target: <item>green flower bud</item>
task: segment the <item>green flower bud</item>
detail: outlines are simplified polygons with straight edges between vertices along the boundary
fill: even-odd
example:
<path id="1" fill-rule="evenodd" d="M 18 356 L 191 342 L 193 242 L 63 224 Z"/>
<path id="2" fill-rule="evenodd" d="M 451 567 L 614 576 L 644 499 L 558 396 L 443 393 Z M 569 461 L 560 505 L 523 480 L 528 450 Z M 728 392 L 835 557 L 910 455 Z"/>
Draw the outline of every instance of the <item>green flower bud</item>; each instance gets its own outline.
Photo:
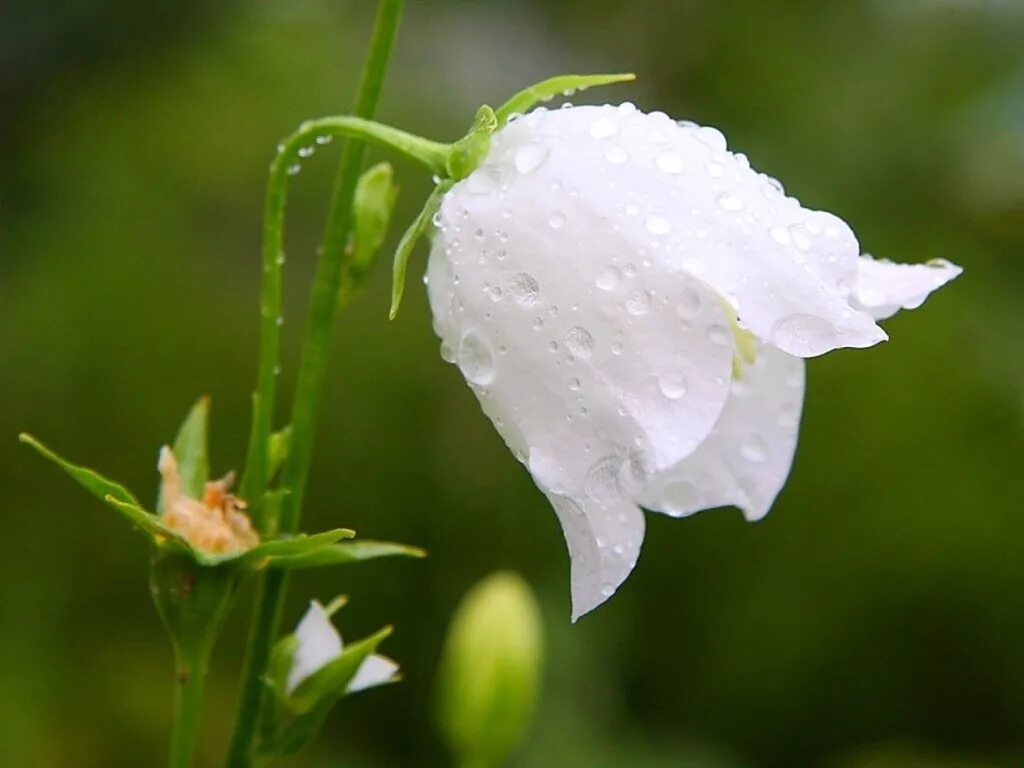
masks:
<path id="1" fill-rule="evenodd" d="M 439 678 L 439 725 L 459 765 L 475 768 L 497 768 L 522 740 L 532 715 L 537 697 L 543 650 L 542 623 L 535 599 L 527 584 L 515 573 L 499 571 L 478 583 L 464 598 L 451 624 L 445 646 Z"/>
<path id="2" fill-rule="evenodd" d="M 387 235 L 399 188 L 394 184 L 393 169 L 389 163 L 383 162 L 373 166 L 363 173 L 357 184 L 353 205 L 352 234 L 346 253 L 344 278 L 341 284 L 340 300 L 344 306 L 361 290 Z"/>

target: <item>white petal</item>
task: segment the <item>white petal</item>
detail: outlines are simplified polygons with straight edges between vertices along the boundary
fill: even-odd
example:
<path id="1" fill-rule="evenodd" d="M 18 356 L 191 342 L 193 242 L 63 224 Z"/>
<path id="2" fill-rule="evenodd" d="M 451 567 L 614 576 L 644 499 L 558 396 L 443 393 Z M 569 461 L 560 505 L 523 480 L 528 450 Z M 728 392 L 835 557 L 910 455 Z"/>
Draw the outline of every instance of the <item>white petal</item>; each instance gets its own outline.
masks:
<path id="1" fill-rule="evenodd" d="M 733 383 L 733 391 L 713 432 L 696 452 L 673 468 L 657 474 L 640 499 L 643 506 L 675 516 L 684 516 L 707 508 L 734 505 L 742 509 L 748 520 L 757 520 L 765 515 L 788 477 L 796 446 L 804 393 L 804 361 L 760 343 L 755 363 L 744 367 L 742 377 Z"/>
<path id="2" fill-rule="evenodd" d="M 963 272 L 961 267 L 941 259 L 923 264 L 902 264 L 873 258 L 867 255 L 860 257 L 854 294 L 851 301 L 852 306 L 869 313 L 876 319 L 886 319 L 901 309 L 914 309 L 920 306 L 931 292 L 944 285 Z"/>
<path id="3" fill-rule="evenodd" d="M 485 164 L 467 181 L 466 188 L 506 190 L 511 232 L 524 211 L 514 190 L 529 185 L 532 208 L 545 210 L 544 218 L 530 223 L 548 230 L 548 223 L 569 222 L 585 206 L 594 232 L 587 240 L 623 238 L 634 246 L 619 256 L 617 267 L 630 260 L 641 272 L 654 262 L 667 272 L 687 271 L 703 280 L 733 304 L 745 325 L 761 338 L 788 352 L 807 358 L 840 346 L 867 347 L 887 338 L 867 314 L 855 311 L 846 303 L 855 278 L 859 245 L 846 223 L 831 214 L 805 209 L 793 198 L 784 197 L 776 183 L 753 170 L 745 156 L 726 151 L 724 137 L 713 128 L 679 125 L 661 113 L 646 115 L 625 105 L 534 112 L 499 132 Z M 486 192 L 482 196 L 494 201 L 503 193 Z M 488 184 L 474 183 L 477 175 Z"/>
<path id="4" fill-rule="evenodd" d="M 601 501 L 592 498 L 579 502 L 569 497 L 555 494 L 547 494 L 557 514 L 570 553 L 571 569 L 572 621 L 576 620 L 601 604 L 613 594 L 630 573 L 638 558 L 644 535 L 645 523 L 642 510 L 633 502 L 620 497 Z"/>
<path id="5" fill-rule="evenodd" d="M 342 650 L 342 639 L 322 605 L 316 601 L 312 601 L 309 608 L 298 625 L 295 634 L 298 643 L 285 689 L 289 694 L 304 680 L 341 654 Z"/>
<path id="6" fill-rule="evenodd" d="M 497 139 L 486 164 L 444 197 L 428 270 L 428 289 L 443 355 L 458 365 L 500 433 L 546 495 L 564 498 L 582 510 L 588 525 L 576 544 L 577 525 L 565 533 L 574 554 L 596 544 L 607 515 L 636 518 L 626 531 L 611 526 L 603 543 L 609 552 L 620 549 L 614 564 L 588 570 L 574 565 L 574 615 L 580 615 L 613 592 L 631 568 L 642 537 L 642 518 L 632 498 L 651 472 L 674 465 L 694 451 L 714 425 L 727 396 L 733 355 L 732 338 L 722 301 L 707 286 L 660 254 L 656 235 L 667 223 L 655 219 L 637 227 L 610 219 L 623 191 L 596 194 L 611 181 L 603 175 L 600 147 L 547 135 L 544 144 L 530 131 Z"/>
<path id="7" fill-rule="evenodd" d="M 394 678 L 400 666 L 388 657 L 374 654 L 369 656 L 365 659 L 348 685 L 347 691 L 351 693 L 388 683 Z"/>

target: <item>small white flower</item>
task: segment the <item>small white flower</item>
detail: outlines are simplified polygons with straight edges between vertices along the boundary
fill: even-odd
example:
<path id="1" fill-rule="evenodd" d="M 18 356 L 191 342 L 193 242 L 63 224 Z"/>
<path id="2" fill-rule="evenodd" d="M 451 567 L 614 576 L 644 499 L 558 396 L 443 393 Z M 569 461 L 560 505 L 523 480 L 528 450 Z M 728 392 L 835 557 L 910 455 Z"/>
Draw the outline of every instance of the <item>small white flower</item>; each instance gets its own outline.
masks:
<path id="1" fill-rule="evenodd" d="M 343 648 L 342 638 L 330 619 L 330 615 L 319 602 L 313 601 L 298 625 L 295 634 L 297 645 L 287 680 L 286 691 L 289 695 L 305 680 L 342 654 Z M 348 685 L 347 692 L 351 693 L 390 682 L 398 671 L 398 664 L 386 657 L 374 654 L 366 658 Z"/>
<path id="2" fill-rule="evenodd" d="M 728 151 L 724 136 L 714 128 L 677 123 L 662 113 L 645 114 L 626 105 L 537 110 L 497 131 L 483 163 L 443 198 L 428 268 L 428 291 L 443 355 L 457 363 L 495 426 L 556 509 L 571 554 L 573 619 L 598 606 L 617 589 L 636 563 L 644 533 L 643 507 L 679 517 L 719 505 L 736 504 L 752 521 L 765 515 L 789 474 L 802 409 L 805 359 L 841 347 L 868 347 L 888 338 L 874 320 L 920 305 L 929 293 L 961 272 L 953 264 L 899 265 L 864 257 L 849 226 L 831 213 L 805 209 L 776 181 L 752 169 L 745 156 Z"/>

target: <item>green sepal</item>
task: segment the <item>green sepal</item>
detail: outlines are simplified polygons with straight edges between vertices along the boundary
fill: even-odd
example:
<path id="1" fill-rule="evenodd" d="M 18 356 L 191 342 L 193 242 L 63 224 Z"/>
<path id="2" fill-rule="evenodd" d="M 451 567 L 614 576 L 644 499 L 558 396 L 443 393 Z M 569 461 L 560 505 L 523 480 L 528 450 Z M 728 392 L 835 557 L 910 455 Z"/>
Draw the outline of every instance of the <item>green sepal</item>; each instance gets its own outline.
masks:
<path id="1" fill-rule="evenodd" d="M 447 161 L 448 176 L 455 181 L 463 179 L 475 170 L 490 148 L 490 138 L 499 125 L 497 115 L 491 107 L 484 105 L 479 108 L 469 131 L 465 136 L 452 144 Z"/>
<path id="2" fill-rule="evenodd" d="M 205 486 L 209 478 L 208 433 L 210 402 L 209 397 L 204 396 L 193 405 L 179 429 L 172 448 L 178 467 L 182 492 L 187 496 L 198 499 L 203 497 Z M 164 510 L 162 490 L 158 496 L 157 509 L 158 514 L 162 514 Z"/>
<path id="3" fill-rule="evenodd" d="M 364 172 L 358 181 L 354 196 L 352 214 L 352 234 L 345 253 L 343 274 L 339 299 L 341 306 L 346 306 L 362 289 L 387 235 L 399 189 L 394 182 L 393 168 L 389 163 L 381 162 Z"/>
<path id="4" fill-rule="evenodd" d="M 305 554 L 271 556 L 266 563 L 266 567 L 271 568 L 302 569 L 335 566 L 385 557 L 400 556 L 418 558 L 426 557 L 426 551 L 420 548 L 396 543 L 368 540 L 337 543 Z"/>
<path id="5" fill-rule="evenodd" d="M 631 81 L 637 77 L 632 73 L 593 75 L 566 75 L 553 77 L 533 85 L 515 94 L 496 111 L 499 128 L 506 125 L 512 115 L 525 113 L 539 102 L 547 101 L 558 95 L 570 96 L 574 93 L 592 87 Z"/>
<path id="6" fill-rule="evenodd" d="M 123 486 L 104 477 L 92 469 L 74 464 L 62 458 L 34 437 L 26 433 L 20 433 L 19 440 L 35 449 L 39 454 L 57 465 L 89 492 L 102 501 L 106 501 L 108 496 L 118 500 L 138 506 L 138 502 L 132 493 Z"/>
<path id="7" fill-rule="evenodd" d="M 329 531 L 309 535 L 301 534 L 288 538 L 275 539 L 263 542 L 249 550 L 231 555 L 216 556 L 218 563 L 231 559 L 240 559 L 243 563 L 261 569 L 269 559 L 277 557 L 297 557 L 308 556 L 340 540 L 353 537 L 356 533 L 349 529 L 334 529 Z"/>
<path id="8" fill-rule="evenodd" d="M 421 211 L 403 235 L 396 249 L 393 265 L 392 299 L 389 314 L 389 318 L 393 320 L 397 316 L 404 292 L 405 282 L 408 262 L 413 250 L 419 239 L 427 230 L 431 223 L 432 218 L 439 208 L 443 195 L 450 189 L 454 182 L 450 180 L 442 180 L 434 188 Z"/>
<path id="9" fill-rule="evenodd" d="M 381 642 L 393 632 L 392 627 L 385 627 L 372 636 L 345 646 L 341 654 L 304 680 L 289 695 L 284 691 L 296 647 L 295 636 L 291 635 L 279 642 L 273 654 L 267 682 L 275 692 L 275 707 L 259 748 L 261 755 L 266 756 L 294 754 L 315 738 L 332 707 L 346 694 L 348 686 L 367 657 L 374 653 Z"/>
<path id="10" fill-rule="evenodd" d="M 199 562 L 203 555 L 192 547 L 190 543 L 181 535 L 164 524 L 160 517 L 146 510 L 136 503 L 127 502 L 108 495 L 104 500 L 108 505 L 127 519 L 138 530 L 146 536 L 157 550 L 164 549 L 186 555 Z"/>

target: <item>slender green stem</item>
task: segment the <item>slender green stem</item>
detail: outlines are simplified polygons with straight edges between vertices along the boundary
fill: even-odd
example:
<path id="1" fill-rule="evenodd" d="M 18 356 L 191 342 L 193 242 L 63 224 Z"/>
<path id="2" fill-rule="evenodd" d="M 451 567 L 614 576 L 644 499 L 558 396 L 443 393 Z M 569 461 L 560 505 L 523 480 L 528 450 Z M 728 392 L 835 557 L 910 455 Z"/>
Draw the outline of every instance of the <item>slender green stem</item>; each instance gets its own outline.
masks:
<path id="1" fill-rule="evenodd" d="M 200 710 L 207 664 L 205 659 L 190 660 L 180 653 L 176 653 L 176 684 L 174 710 L 174 723 L 171 742 L 169 768 L 190 768 L 196 744 L 200 721 Z"/>
<path id="2" fill-rule="evenodd" d="M 365 152 L 364 140 L 385 143 L 388 137 L 392 148 L 415 157 L 437 172 L 443 170 L 444 147 L 396 132 L 357 135 L 356 130 L 370 127 L 353 121 L 368 121 L 375 112 L 401 17 L 404 0 L 380 0 L 371 42 L 357 94 L 353 118 L 336 118 L 332 126 L 319 122 L 305 124 L 273 162 L 267 196 L 267 218 L 263 255 L 264 285 L 261 303 L 261 348 L 259 390 L 254 402 L 254 420 L 246 474 L 248 499 L 259 500 L 267 485 L 267 446 L 273 418 L 275 377 L 278 360 L 281 299 L 280 263 L 283 252 L 283 191 L 291 162 L 284 159 L 292 146 L 297 154 L 303 140 L 327 133 L 363 140 L 346 142 L 340 161 L 314 281 L 307 329 L 294 401 L 291 446 L 283 471 L 282 486 L 288 489 L 281 521 L 268 521 L 273 529 L 296 530 L 310 459 L 315 417 L 318 411 L 342 272 L 342 259 L 350 224 L 350 211 Z M 263 574 L 257 592 L 255 613 L 250 631 L 241 702 L 227 762 L 228 768 L 251 768 L 254 760 L 254 743 L 264 695 L 263 677 L 280 621 L 286 589 L 286 572 L 273 570 Z M 272 189 L 281 188 L 280 200 Z M 285 176 L 277 176 L 283 167 Z"/>

